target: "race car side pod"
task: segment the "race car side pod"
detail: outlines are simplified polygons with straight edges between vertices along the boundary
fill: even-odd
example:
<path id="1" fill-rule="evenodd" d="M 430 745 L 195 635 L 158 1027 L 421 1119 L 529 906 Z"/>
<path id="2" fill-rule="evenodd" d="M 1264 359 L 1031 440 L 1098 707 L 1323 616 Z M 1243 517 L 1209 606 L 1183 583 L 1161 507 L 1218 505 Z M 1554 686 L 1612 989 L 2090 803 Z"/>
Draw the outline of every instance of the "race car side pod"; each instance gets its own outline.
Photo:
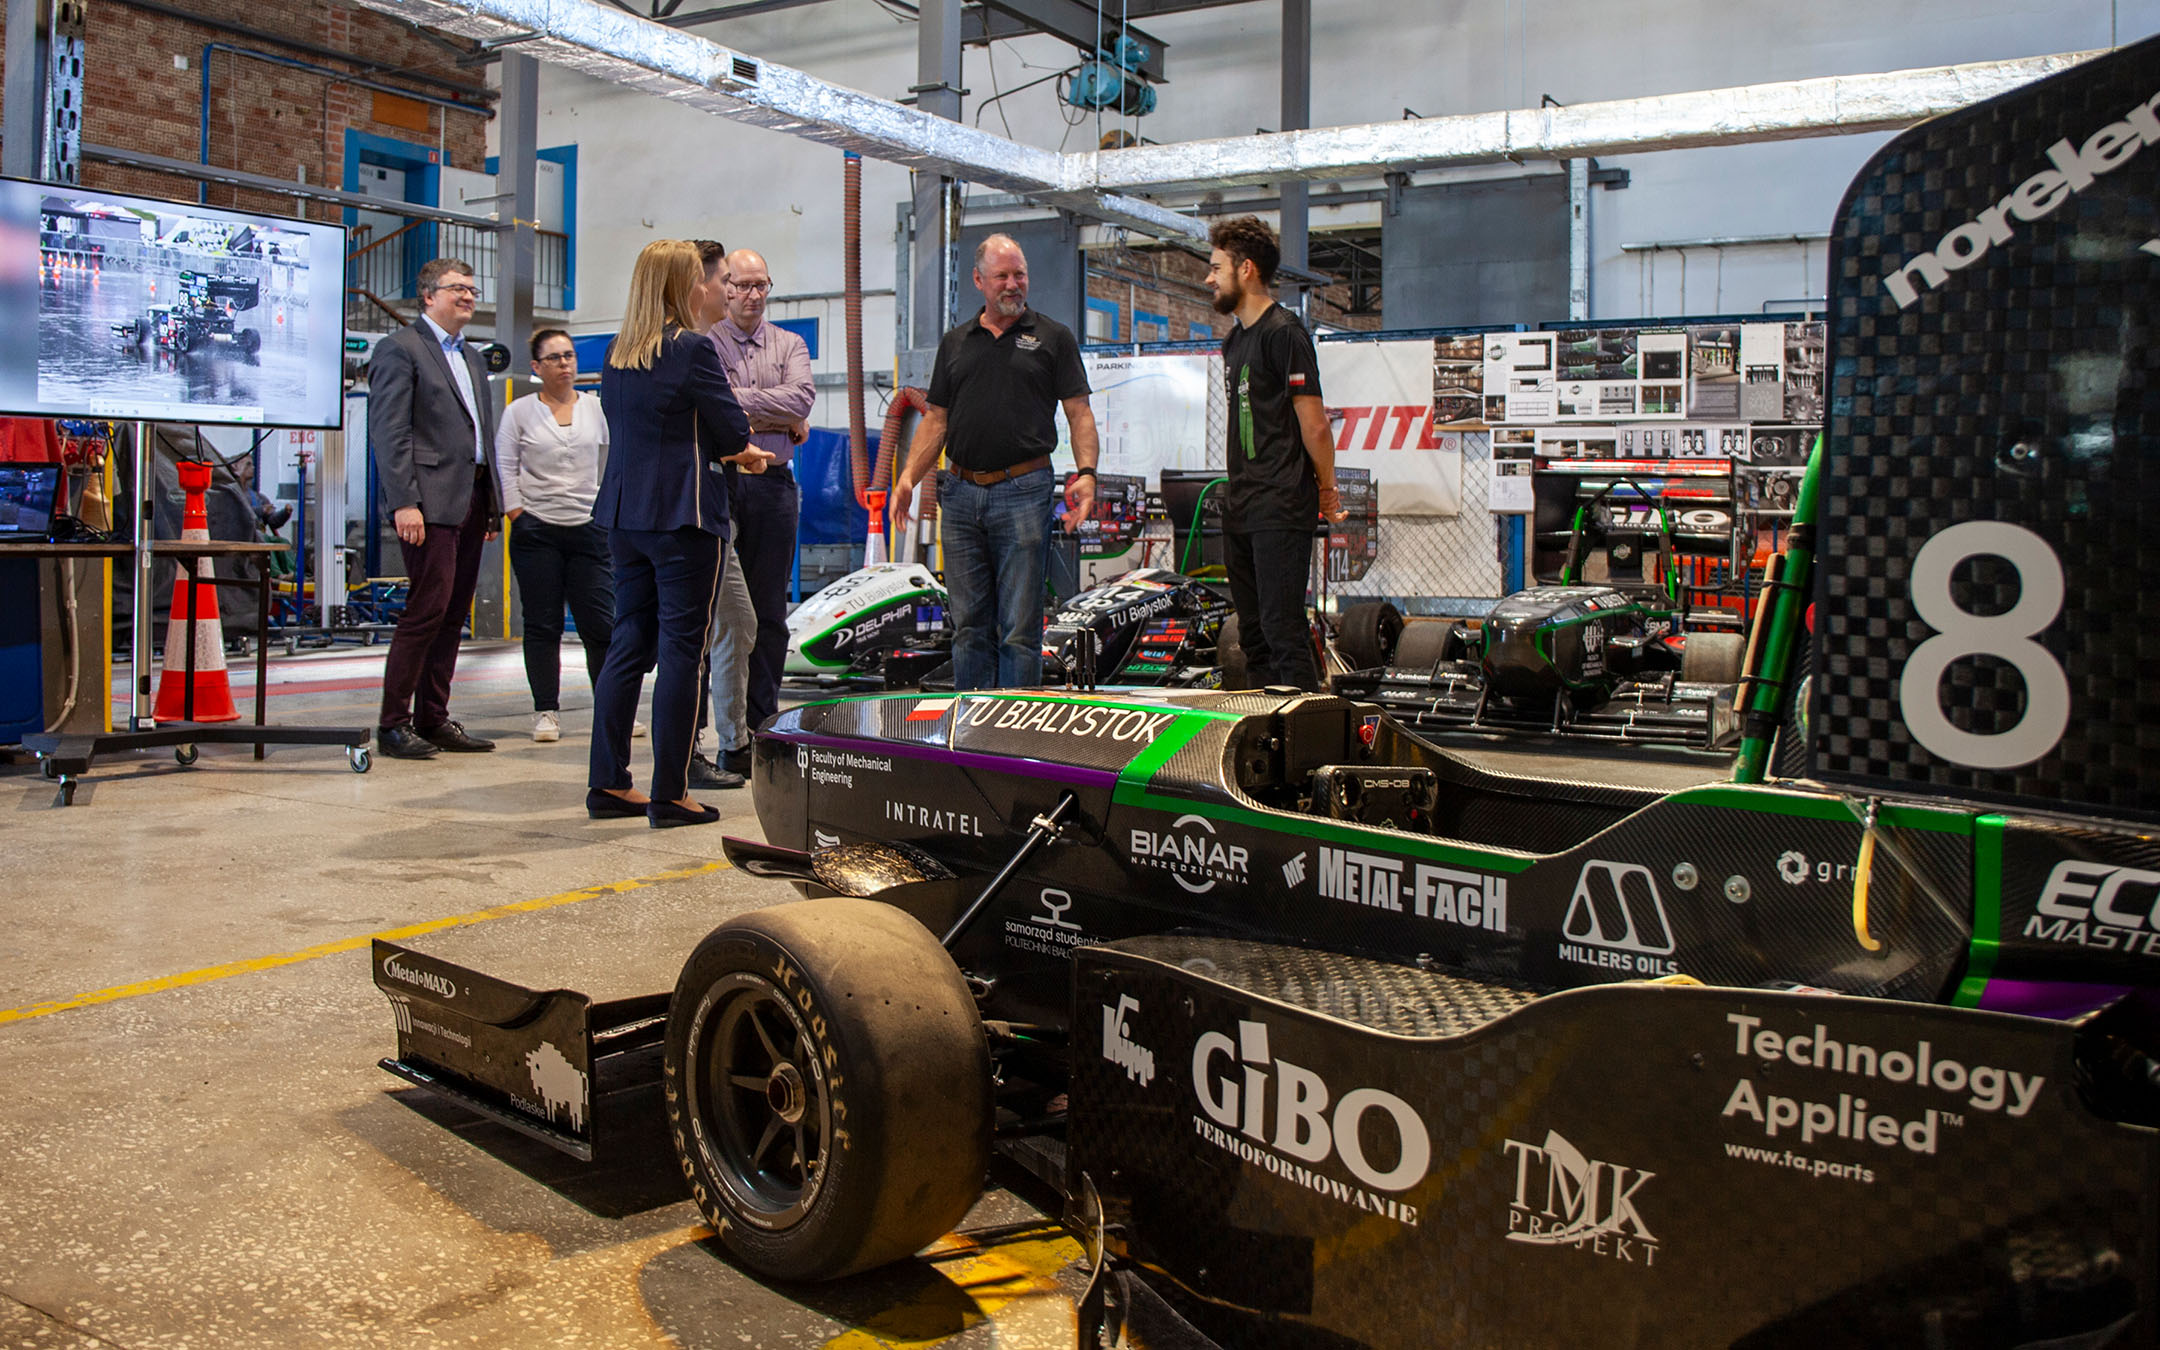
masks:
<path id="1" fill-rule="evenodd" d="M 1741 678 L 1744 691 L 1742 738 L 1732 778 L 1735 783 L 1763 783 L 1798 642 L 1804 639 L 1802 621 L 1813 570 L 1815 533 L 1823 459 L 1823 442 L 1818 434 L 1798 492 L 1786 546 L 1771 577 L 1764 582 L 1769 601 L 1758 616 L 1756 637 L 1758 650 L 1750 652 Z"/>
<path id="2" fill-rule="evenodd" d="M 940 942 L 948 951 L 1013 875 L 1041 846 L 1062 833 L 1064 819 L 1078 801 L 1075 793 L 1066 790 L 1048 812 L 1035 816 L 1024 839 L 1011 858 L 942 936 Z"/>

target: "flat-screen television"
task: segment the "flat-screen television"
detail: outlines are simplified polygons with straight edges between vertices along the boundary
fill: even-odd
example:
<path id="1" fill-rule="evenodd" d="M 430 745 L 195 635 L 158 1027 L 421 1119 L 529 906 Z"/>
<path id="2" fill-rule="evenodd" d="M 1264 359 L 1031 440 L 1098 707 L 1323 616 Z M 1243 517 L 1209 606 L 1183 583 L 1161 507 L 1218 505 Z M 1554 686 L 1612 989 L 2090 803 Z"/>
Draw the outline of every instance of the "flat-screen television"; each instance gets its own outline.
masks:
<path id="1" fill-rule="evenodd" d="M 74 186 L 0 179 L 0 313 L 11 317 L 0 325 L 0 411 L 25 415 L 331 429 L 341 426 L 345 230 L 336 225 L 123 195 Z"/>

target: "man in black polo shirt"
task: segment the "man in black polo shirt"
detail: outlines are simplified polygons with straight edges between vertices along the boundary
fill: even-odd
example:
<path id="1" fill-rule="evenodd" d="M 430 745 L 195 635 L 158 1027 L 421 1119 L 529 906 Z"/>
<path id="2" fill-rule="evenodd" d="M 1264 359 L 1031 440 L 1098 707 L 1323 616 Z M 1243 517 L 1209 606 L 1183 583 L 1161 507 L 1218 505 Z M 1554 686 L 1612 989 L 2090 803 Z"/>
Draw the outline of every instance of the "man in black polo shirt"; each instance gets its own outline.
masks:
<path id="1" fill-rule="evenodd" d="M 1313 535 L 1321 514 L 1337 521 L 1347 518 L 1334 483 L 1334 443 L 1322 401 L 1316 351 L 1300 320 L 1269 293 L 1281 254 L 1274 234 L 1257 218 L 1246 216 L 1223 222 L 1212 229 L 1209 277 L 1217 312 L 1236 317 L 1223 347 L 1228 404 L 1227 475 L 1223 507 L 1225 563 L 1249 671 L 1257 683 L 1317 690 L 1320 686 L 1304 609 Z"/>
<path id="2" fill-rule="evenodd" d="M 974 282 L 986 302 L 980 314 L 945 334 L 938 351 L 924 414 L 891 495 L 893 528 L 904 529 L 911 514 L 914 490 L 945 449 L 951 466 L 938 474 L 937 492 L 953 640 L 955 688 L 961 690 L 1040 685 L 1044 596 L 1052 502 L 1050 455 L 1056 443 L 1054 409 L 1063 406 L 1071 429 L 1076 472 L 1065 489 L 1068 531 L 1093 511 L 1098 441 L 1078 345 L 1069 328 L 1026 307 L 1028 276 L 1023 251 L 1009 236 L 991 235 L 975 251 Z"/>

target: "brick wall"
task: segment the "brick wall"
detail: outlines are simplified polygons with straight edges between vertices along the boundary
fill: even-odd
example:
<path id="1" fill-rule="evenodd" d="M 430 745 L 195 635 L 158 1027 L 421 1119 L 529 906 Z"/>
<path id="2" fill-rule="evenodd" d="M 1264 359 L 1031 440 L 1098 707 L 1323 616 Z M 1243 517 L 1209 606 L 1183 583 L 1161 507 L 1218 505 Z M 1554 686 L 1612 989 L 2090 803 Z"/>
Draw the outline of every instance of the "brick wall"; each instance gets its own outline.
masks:
<path id="1" fill-rule="evenodd" d="M 1232 320 L 1213 311 L 1212 293 L 1206 285 L 1207 261 L 1181 248 L 1167 246 L 1154 248 L 1125 246 L 1086 254 L 1088 298 L 1113 303 L 1119 310 L 1118 341 L 1132 341 L 1134 309 L 1170 318 L 1170 340 L 1187 340 L 1194 325 L 1210 328 L 1217 339 L 1226 333 Z M 1318 321 L 1337 327 L 1371 332 L 1384 326 L 1380 315 L 1348 315 L 1349 286 L 1339 284 L 1316 293 L 1311 311 Z"/>
<path id="2" fill-rule="evenodd" d="M 211 54 L 209 158 L 212 164 L 281 179 L 337 186 L 343 183 L 344 134 L 347 128 L 437 148 L 451 166 L 480 171 L 486 154 L 483 118 L 423 104 L 426 132 L 375 122 L 373 93 L 317 75 L 216 51 Z M 90 0 L 86 21 L 84 141 L 194 161 L 200 153 L 203 46 L 220 42 L 444 96 L 450 91 L 405 78 L 129 6 L 119 0 Z M 459 68 L 452 53 L 396 21 L 331 0 L 302 0 L 266 5 L 254 0 L 166 0 L 171 8 L 397 66 L 424 75 L 476 88 L 486 82 L 481 68 Z M 81 172 L 86 186 L 168 199 L 194 200 L 193 179 L 87 161 Z M 290 217 L 302 206 L 292 197 L 211 184 L 207 200 L 212 204 Z M 336 220 L 339 208 L 307 202 L 308 218 Z"/>

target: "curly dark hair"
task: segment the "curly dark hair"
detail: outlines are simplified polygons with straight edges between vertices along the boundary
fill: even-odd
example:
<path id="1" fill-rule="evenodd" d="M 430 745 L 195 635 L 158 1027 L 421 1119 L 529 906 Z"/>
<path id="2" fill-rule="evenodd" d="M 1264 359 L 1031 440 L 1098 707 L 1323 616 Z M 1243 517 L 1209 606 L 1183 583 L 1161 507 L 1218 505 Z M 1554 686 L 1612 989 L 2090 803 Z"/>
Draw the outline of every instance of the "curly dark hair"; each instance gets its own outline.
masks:
<path id="1" fill-rule="evenodd" d="M 1210 230 L 1210 245 L 1230 255 L 1234 262 L 1249 261 L 1256 267 L 1261 285 L 1271 288 L 1280 262 L 1280 250 L 1275 233 L 1255 216 L 1247 215 L 1220 222 Z"/>

